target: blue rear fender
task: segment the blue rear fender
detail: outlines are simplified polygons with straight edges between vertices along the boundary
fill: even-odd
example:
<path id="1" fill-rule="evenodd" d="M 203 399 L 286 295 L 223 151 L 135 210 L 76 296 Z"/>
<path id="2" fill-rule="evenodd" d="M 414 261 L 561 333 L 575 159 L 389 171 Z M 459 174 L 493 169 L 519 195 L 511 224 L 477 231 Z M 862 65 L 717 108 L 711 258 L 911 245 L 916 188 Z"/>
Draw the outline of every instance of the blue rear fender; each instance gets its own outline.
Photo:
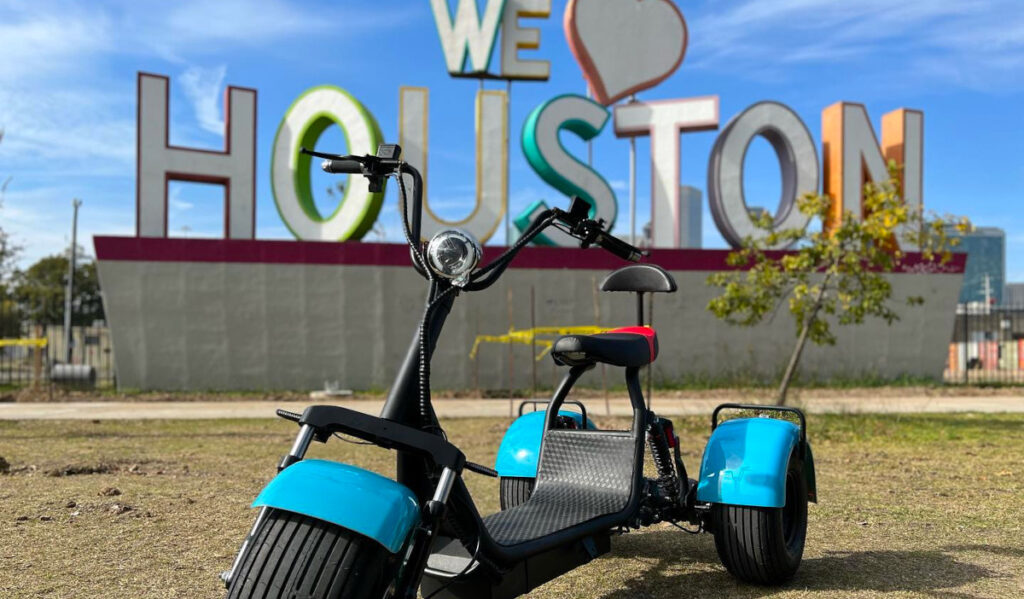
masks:
<path id="1" fill-rule="evenodd" d="M 514 421 L 504 435 L 497 454 L 495 469 L 501 477 L 513 477 L 536 478 L 538 461 L 545 423 L 546 410 L 539 410 L 522 415 Z M 572 417 L 579 426 L 583 426 L 582 413 L 568 410 L 560 410 L 558 415 Z M 596 429 L 592 420 L 587 419 L 586 429 Z"/>
<path id="2" fill-rule="evenodd" d="M 377 541 L 392 553 L 398 553 L 405 544 L 412 529 L 420 521 L 420 509 L 416 497 L 407 487 L 378 474 L 345 464 L 321 460 L 302 460 L 291 465 L 281 472 L 266 486 L 253 503 L 253 507 L 270 507 L 301 514 L 335 524 Z"/>
<path id="3" fill-rule="evenodd" d="M 786 497 L 785 485 L 789 459 L 793 451 L 800 443 L 800 431 L 798 426 L 788 421 L 770 418 L 741 418 L 723 422 L 713 432 L 704 451 L 698 483 L 697 499 L 704 502 L 734 505 L 777 508 L 785 505 Z M 813 457 L 808 443 L 804 459 L 804 476 L 807 481 L 809 501 L 817 501 Z"/>

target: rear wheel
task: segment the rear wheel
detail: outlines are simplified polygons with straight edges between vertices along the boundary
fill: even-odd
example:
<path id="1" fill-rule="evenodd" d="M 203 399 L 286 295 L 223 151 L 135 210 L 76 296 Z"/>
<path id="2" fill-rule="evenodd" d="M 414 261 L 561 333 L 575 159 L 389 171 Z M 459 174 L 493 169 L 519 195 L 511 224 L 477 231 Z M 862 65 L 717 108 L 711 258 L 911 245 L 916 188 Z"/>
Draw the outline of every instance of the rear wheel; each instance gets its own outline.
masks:
<path id="1" fill-rule="evenodd" d="M 807 486 L 800 457 L 795 449 L 789 460 L 786 476 L 786 504 L 780 508 L 769 508 L 716 504 L 712 506 L 712 519 L 716 548 L 721 561 L 732 575 L 747 582 L 769 585 L 781 584 L 794 576 L 800 564 L 806 537 L 807 517 Z"/>
<path id="2" fill-rule="evenodd" d="M 535 480 L 534 478 L 520 477 L 502 477 L 499 484 L 501 509 L 506 510 L 522 504 L 529 498 L 533 491 Z"/>
<path id="3" fill-rule="evenodd" d="M 286 511 L 271 509 L 257 530 L 242 559 L 228 592 L 228 599 L 255 598 L 364 599 L 381 599 L 396 576 L 398 564 L 394 556 L 378 543 L 366 537 L 326 522 Z"/>

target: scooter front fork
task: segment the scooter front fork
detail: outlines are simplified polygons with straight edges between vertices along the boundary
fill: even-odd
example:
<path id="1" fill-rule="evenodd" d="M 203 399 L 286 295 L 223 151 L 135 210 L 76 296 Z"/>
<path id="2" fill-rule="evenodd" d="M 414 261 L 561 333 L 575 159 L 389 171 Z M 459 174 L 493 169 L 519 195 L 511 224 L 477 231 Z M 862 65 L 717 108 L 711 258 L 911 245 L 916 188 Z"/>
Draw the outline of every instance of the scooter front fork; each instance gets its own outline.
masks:
<path id="1" fill-rule="evenodd" d="M 397 596 L 403 599 L 415 599 L 435 535 L 446 509 L 446 505 L 457 476 L 454 470 L 444 467 L 432 498 L 422 507 L 422 523 L 415 528 L 397 585 Z"/>
<path id="2" fill-rule="evenodd" d="M 288 466 L 303 459 L 314 436 L 315 430 L 311 425 L 302 425 L 289 452 L 280 462 L 278 468 L 279 472 Z M 230 570 L 221 572 L 219 576 L 227 589 L 232 581 L 250 544 L 254 538 L 257 531 L 265 519 L 269 508 L 265 506 L 260 508 L 258 515 L 250 531 L 243 541 Z"/>

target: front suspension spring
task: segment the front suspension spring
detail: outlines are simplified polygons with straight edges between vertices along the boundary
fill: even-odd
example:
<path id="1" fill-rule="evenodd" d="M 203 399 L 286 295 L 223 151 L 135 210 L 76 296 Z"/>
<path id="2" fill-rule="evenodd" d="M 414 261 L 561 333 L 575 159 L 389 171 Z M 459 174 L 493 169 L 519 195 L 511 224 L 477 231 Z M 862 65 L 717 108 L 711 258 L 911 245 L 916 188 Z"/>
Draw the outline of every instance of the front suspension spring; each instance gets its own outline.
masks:
<path id="1" fill-rule="evenodd" d="M 648 429 L 648 441 L 650 452 L 658 473 L 658 484 L 664 494 L 674 502 L 679 502 L 679 490 L 677 476 L 673 464 L 672 457 L 661 418 L 655 417 Z"/>

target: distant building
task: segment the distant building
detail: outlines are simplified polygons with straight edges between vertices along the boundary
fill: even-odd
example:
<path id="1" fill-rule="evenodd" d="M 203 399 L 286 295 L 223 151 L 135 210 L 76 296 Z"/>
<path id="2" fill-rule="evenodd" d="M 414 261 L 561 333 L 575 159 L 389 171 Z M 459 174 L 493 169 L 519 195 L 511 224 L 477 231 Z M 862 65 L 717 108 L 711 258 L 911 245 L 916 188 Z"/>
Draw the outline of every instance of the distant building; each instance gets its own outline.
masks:
<path id="1" fill-rule="evenodd" d="M 1024 282 L 1019 282 L 1017 283 L 1007 283 L 1004 288 L 1004 293 L 1002 299 L 1003 305 L 1010 307 L 1024 307 Z"/>
<path id="2" fill-rule="evenodd" d="M 702 191 L 694 187 L 682 185 L 680 189 L 678 212 L 679 223 L 678 227 L 679 233 L 678 248 L 698 249 L 702 248 Z M 651 223 L 647 222 L 643 227 L 641 245 L 645 247 L 651 247 Z"/>
<path id="3" fill-rule="evenodd" d="M 680 232 L 680 247 L 698 249 L 702 247 L 702 191 L 694 187 L 683 185 L 680 189 L 680 207 L 679 214 L 680 222 L 679 226 Z"/>
<path id="4" fill-rule="evenodd" d="M 950 232 L 951 236 L 961 237 L 961 242 L 953 251 L 967 254 L 967 262 L 959 302 L 964 303 L 979 302 L 1002 303 L 1005 280 L 1005 231 L 996 227 L 978 227 L 972 232 L 963 236 L 954 230 Z"/>

